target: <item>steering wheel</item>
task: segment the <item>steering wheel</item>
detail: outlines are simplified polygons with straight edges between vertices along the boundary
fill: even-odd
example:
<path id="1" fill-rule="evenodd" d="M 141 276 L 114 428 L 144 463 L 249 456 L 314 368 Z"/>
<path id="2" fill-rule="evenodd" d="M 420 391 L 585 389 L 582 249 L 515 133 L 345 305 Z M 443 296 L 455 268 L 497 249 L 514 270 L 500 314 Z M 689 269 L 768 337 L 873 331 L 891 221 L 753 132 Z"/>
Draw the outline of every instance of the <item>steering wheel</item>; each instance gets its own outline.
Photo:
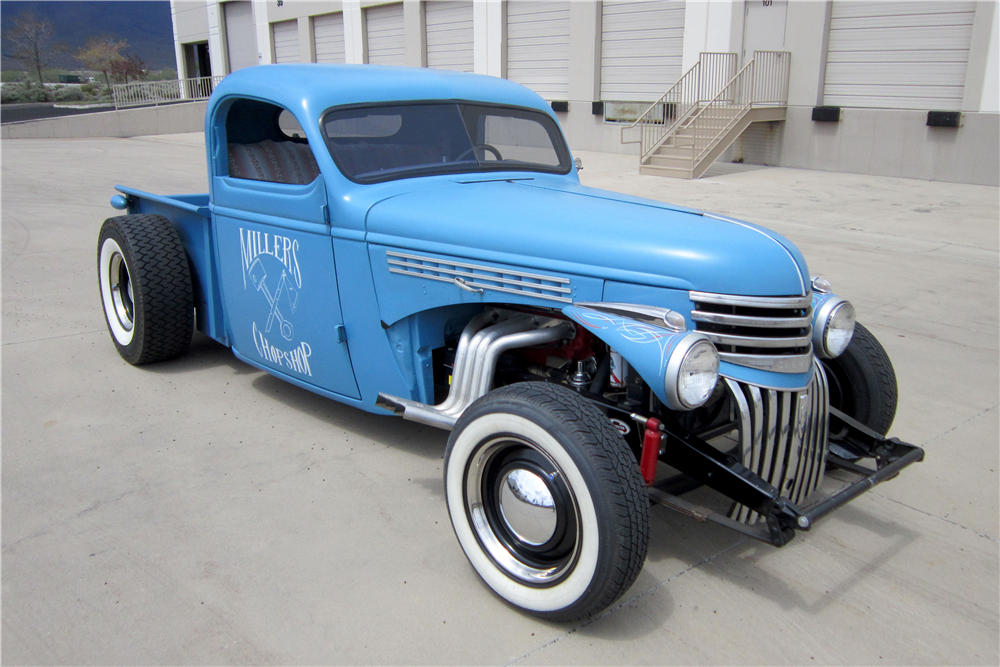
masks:
<path id="1" fill-rule="evenodd" d="M 486 143 L 484 143 L 475 145 L 471 148 L 463 152 L 455 161 L 461 161 L 466 157 L 478 151 L 482 151 L 482 156 L 485 160 L 485 152 L 487 151 L 493 154 L 493 155 L 497 161 L 502 161 L 503 159 L 498 149 L 491 145 Z"/>

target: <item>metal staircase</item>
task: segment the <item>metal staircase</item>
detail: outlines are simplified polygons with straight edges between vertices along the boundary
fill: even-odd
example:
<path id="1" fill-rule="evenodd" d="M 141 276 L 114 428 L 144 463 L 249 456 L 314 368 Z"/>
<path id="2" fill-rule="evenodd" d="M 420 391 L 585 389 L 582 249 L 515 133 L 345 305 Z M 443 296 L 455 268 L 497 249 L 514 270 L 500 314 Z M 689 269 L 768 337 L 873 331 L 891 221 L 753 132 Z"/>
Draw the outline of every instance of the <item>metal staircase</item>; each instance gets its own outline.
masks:
<path id="1" fill-rule="evenodd" d="M 753 59 L 736 72 L 737 57 L 736 53 L 702 53 L 699 60 L 676 84 L 654 103 L 631 125 L 622 129 L 622 143 L 640 143 L 640 173 L 691 179 L 700 177 L 752 122 L 784 120 L 786 114 L 790 59 L 790 52 L 756 51 Z M 625 140 L 628 132 L 632 132 L 632 138 Z"/>

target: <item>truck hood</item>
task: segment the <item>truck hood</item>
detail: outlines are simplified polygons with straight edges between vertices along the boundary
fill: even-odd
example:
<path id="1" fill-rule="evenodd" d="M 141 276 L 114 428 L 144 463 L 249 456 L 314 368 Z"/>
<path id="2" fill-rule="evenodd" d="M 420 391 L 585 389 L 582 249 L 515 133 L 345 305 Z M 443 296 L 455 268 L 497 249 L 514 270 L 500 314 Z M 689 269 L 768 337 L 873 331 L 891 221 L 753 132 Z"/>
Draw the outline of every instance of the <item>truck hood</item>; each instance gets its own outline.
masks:
<path id="1" fill-rule="evenodd" d="M 805 294 L 809 283 L 805 261 L 793 244 L 774 232 L 740 221 L 555 180 L 509 177 L 505 180 L 451 181 L 444 186 L 394 195 L 373 205 L 366 216 L 367 237 L 373 243 L 645 285 L 737 295 L 777 296 Z"/>

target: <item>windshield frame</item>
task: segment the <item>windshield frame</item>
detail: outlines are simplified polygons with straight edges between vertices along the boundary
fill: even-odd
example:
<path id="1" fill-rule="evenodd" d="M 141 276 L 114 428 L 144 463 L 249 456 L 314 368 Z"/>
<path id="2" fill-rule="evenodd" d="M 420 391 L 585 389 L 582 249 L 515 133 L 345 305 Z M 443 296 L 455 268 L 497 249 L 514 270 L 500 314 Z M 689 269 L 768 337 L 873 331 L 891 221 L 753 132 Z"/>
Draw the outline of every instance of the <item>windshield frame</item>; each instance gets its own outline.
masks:
<path id="1" fill-rule="evenodd" d="M 552 116 L 537 108 L 462 99 L 439 99 L 369 102 L 335 106 L 325 110 L 319 117 L 320 130 L 325 149 L 343 176 L 354 183 L 365 185 L 426 176 L 460 174 L 486 174 L 500 172 L 518 172 L 566 175 L 572 172 L 573 166 L 571 154 L 560 126 Z M 473 151 L 472 159 L 443 163 L 439 166 L 425 164 L 393 168 L 378 172 L 364 172 L 364 175 L 355 174 L 347 170 L 335 151 L 330 149 L 332 141 L 327 134 L 328 117 L 333 113 L 362 109 L 384 110 L 409 106 L 457 106 L 459 111 L 468 106 L 511 111 L 513 117 L 529 119 L 538 123 L 547 134 L 559 163 L 555 166 L 517 161 L 480 161 Z M 464 122 L 462 127 L 468 132 Z M 473 142 L 470 136 L 470 147 Z"/>

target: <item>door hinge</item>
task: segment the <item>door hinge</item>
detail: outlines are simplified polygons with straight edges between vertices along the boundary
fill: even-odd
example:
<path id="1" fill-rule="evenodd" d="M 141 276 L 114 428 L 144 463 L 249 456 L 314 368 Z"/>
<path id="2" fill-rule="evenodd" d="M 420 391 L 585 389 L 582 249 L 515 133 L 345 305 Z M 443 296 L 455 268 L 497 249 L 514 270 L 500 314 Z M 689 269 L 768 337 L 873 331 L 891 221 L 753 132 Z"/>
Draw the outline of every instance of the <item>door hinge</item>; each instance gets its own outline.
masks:
<path id="1" fill-rule="evenodd" d="M 326 203 L 322 207 L 323 220 L 326 224 L 330 224 L 330 218 L 329 207 Z"/>
<path id="2" fill-rule="evenodd" d="M 338 344 L 339 343 L 343 343 L 347 341 L 346 331 L 344 325 L 340 324 L 335 326 L 335 331 Z"/>

